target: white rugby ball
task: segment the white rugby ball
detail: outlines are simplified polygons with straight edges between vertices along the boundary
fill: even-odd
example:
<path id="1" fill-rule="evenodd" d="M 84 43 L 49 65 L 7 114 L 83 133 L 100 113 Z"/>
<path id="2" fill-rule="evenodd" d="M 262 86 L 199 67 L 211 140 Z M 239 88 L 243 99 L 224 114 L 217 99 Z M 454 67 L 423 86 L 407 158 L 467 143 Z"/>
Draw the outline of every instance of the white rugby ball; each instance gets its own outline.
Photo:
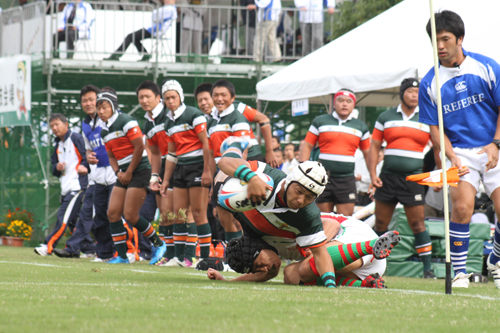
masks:
<path id="1" fill-rule="evenodd" d="M 237 212 L 243 212 L 251 210 L 255 208 L 252 204 L 251 200 L 247 198 L 248 193 L 247 188 L 248 184 L 242 180 L 235 178 L 231 178 L 222 186 L 219 192 L 218 199 L 218 203 L 224 208 L 230 211 Z M 263 173 L 257 173 L 258 176 L 266 183 L 272 187 L 274 187 L 274 182 L 272 178 L 267 175 Z M 266 192 L 266 200 L 268 199 L 272 191 L 268 190 Z"/>

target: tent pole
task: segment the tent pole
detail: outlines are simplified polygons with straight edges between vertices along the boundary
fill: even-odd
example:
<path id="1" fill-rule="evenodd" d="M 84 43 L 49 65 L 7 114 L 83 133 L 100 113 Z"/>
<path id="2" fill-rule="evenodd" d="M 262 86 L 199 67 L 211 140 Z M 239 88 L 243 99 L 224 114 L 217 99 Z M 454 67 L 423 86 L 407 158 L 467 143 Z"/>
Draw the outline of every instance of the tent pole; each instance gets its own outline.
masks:
<path id="1" fill-rule="evenodd" d="M 435 22 L 435 16 L 433 6 L 433 0 L 429 0 L 430 4 L 430 14 L 431 26 L 432 40 L 435 76 L 437 96 L 437 109 L 439 125 L 440 151 L 440 155 L 442 163 L 443 191 L 445 227 L 445 238 L 446 260 L 446 268 L 445 291 L 446 294 L 452 294 L 451 282 L 451 263 L 450 252 L 449 217 L 448 196 L 448 192 L 446 168 L 446 157 L 444 136 L 443 117 L 442 109 L 441 86 L 439 78 L 439 64 L 437 52 L 436 27 Z"/>

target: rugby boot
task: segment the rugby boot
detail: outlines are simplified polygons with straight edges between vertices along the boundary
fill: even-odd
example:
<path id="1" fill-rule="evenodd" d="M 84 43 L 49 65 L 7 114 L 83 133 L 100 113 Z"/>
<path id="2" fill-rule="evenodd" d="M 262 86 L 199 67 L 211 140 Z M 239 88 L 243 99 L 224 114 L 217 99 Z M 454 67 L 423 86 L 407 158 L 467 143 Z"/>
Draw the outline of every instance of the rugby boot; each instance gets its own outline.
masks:
<path id="1" fill-rule="evenodd" d="M 393 247 L 398 244 L 401 240 L 401 238 L 398 231 L 388 231 L 379 237 L 373 246 L 373 256 L 377 259 L 382 259 L 388 257 Z"/>

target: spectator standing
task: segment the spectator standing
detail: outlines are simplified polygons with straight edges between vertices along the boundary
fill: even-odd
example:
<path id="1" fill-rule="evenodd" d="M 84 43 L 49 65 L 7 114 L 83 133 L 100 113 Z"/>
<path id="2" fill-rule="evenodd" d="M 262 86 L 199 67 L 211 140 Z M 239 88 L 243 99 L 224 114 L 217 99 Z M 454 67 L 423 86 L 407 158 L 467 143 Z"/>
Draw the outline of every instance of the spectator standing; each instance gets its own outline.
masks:
<path id="1" fill-rule="evenodd" d="M 284 154 L 284 161 L 281 170 L 287 174 L 289 174 L 293 168 L 299 164 L 298 160 L 295 157 L 295 146 L 293 143 L 289 143 L 285 145 Z"/>
<path id="2" fill-rule="evenodd" d="M 254 52 L 254 44 L 256 24 L 256 10 L 248 10 L 243 9 L 241 12 L 243 24 L 245 24 L 246 30 L 246 55 L 252 56 Z M 240 6 L 244 7 L 248 7 L 250 5 L 255 5 L 255 0 L 240 0 Z"/>
<path id="3" fill-rule="evenodd" d="M 158 9 L 155 9 L 152 13 L 152 17 L 151 24 L 147 27 L 141 29 L 127 35 L 124 41 L 110 57 L 104 60 L 118 60 L 125 52 L 131 43 L 133 42 L 138 52 L 143 55 L 141 61 L 149 61 L 152 56 L 148 54 L 141 41 L 145 39 L 154 38 L 158 36 L 160 37 L 167 32 L 171 25 L 177 18 L 177 10 L 175 6 L 175 0 L 159 0 L 165 5 Z"/>
<path id="4" fill-rule="evenodd" d="M 432 250 L 431 239 L 424 223 L 425 187 L 416 183 L 406 181 L 406 176 L 421 173 L 424 159 L 424 150 L 430 139 L 430 130 L 428 125 L 419 122 L 418 96 L 419 88 L 419 81 L 414 78 L 408 78 L 403 80 L 400 86 L 400 98 L 401 102 L 399 106 L 384 112 L 377 119 L 373 133 L 369 156 L 368 164 L 373 186 L 377 188 L 374 196 L 376 204 L 375 211 L 375 223 L 374 230 L 379 236 L 385 233 L 392 217 L 397 202 L 403 203 L 408 223 L 414 234 L 415 240 L 415 248 L 423 264 L 424 278 L 436 278 L 431 267 L 431 254 Z M 383 167 L 379 177 L 376 173 L 376 169 L 380 147 L 384 140 L 387 141 Z"/>
<path id="5" fill-rule="evenodd" d="M 363 122 L 353 117 L 352 113 L 356 102 L 356 95 L 350 90 L 343 88 L 334 95 L 333 103 L 335 109 L 333 113 L 319 116 L 314 119 L 306 136 L 303 148 L 301 152 L 299 162 L 308 160 L 315 145 L 319 142 L 319 160 L 328 172 L 329 179 L 325 190 L 317 200 L 317 204 L 322 212 L 331 213 L 335 204 L 338 214 L 349 216 L 353 215 L 354 206 L 357 199 L 354 171 L 356 149 L 360 148 L 367 161 L 370 144 L 370 135 L 367 125 Z"/>
<path id="6" fill-rule="evenodd" d="M 302 56 L 305 56 L 323 46 L 324 28 L 323 30 L 324 22 L 324 18 L 323 11 L 325 2 L 328 9 L 328 14 L 333 15 L 335 8 L 335 0 L 294 0 L 296 8 L 300 9 L 299 18 L 302 40 Z"/>
<path id="7" fill-rule="evenodd" d="M 58 22 L 58 30 L 53 36 L 54 58 L 59 58 L 59 45 L 61 41 L 66 41 L 67 57 L 68 59 L 72 59 L 74 54 L 74 44 L 77 39 L 87 37 L 85 38 L 90 38 L 90 27 L 95 19 L 95 14 L 93 8 L 89 3 L 79 0 L 74 0 L 74 1 L 65 6 Z"/>
<path id="8" fill-rule="evenodd" d="M 255 5 L 248 5 L 247 10 L 256 10 L 258 6 L 257 19 L 257 25 L 254 46 L 254 61 L 259 62 L 263 61 L 263 56 L 265 59 L 265 50 L 266 42 L 272 57 L 272 62 L 281 61 L 281 51 L 276 38 L 277 30 L 277 24 L 281 11 L 281 0 L 255 0 Z"/>
<path id="9" fill-rule="evenodd" d="M 358 149 L 355 154 L 355 175 L 356 179 L 357 199 L 357 206 L 366 206 L 372 202 L 372 194 L 370 191 L 371 179 L 363 153 Z M 384 153 L 385 148 L 383 145 L 380 150 L 376 170 L 377 175 L 379 175 L 381 171 L 383 163 Z"/>
<path id="10" fill-rule="evenodd" d="M 279 170 L 282 170 L 283 165 L 284 161 L 284 155 L 282 150 L 278 148 L 273 150 L 275 158 L 276 162 L 277 160 L 277 165 L 275 168 Z"/>
<path id="11" fill-rule="evenodd" d="M 182 54 L 189 54 L 200 55 L 202 52 L 203 19 L 207 12 L 207 8 L 203 8 L 207 5 L 207 0 L 180 0 L 179 4 L 189 4 L 189 7 L 180 7 L 181 17 L 181 35 L 180 50 Z M 186 56 L 183 61 L 187 61 Z"/>
<path id="12" fill-rule="evenodd" d="M 496 61 L 483 55 L 465 51 L 462 47 L 465 31 L 464 23 L 458 14 L 446 10 L 435 14 L 437 48 L 440 64 L 439 68 L 442 100 L 445 153 L 448 159 L 447 166 L 458 167 L 460 179 L 457 187 L 450 187 L 450 196 L 452 203 L 452 211 L 450 223 L 450 242 L 451 260 L 455 273 L 452 288 L 468 288 L 470 275 L 466 271 L 466 264 L 470 234 L 470 223 L 474 208 L 475 196 L 482 180 L 486 191 L 492 200 L 498 217 L 500 217 L 500 167 L 497 166 L 500 146 L 500 88 L 497 81 L 500 76 L 500 66 Z M 420 120 L 424 123 L 430 125 L 430 132 L 434 143 L 439 147 L 440 141 L 436 100 L 436 89 L 434 69 L 431 69 L 422 80 L 422 88 L 419 92 Z M 495 228 L 493 250 L 487 260 L 487 268 L 493 275 L 496 287 L 500 289 L 500 227 L 498 223 Z M 431 35 L 430 19 L 426 27 L 429 38 Z M 468 167 L 468 171 L 461 168 Z"/>

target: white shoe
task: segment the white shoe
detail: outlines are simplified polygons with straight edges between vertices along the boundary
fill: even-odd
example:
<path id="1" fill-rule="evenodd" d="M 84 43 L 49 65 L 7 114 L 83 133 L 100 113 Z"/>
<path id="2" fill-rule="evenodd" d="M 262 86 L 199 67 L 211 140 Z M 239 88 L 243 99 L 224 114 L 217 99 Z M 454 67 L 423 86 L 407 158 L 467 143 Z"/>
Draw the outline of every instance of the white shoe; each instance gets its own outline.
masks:
<path id="1" fill-rule="evenodd" d="M 47 252 L 47 250 L 48 248 L 46 244 L 41 244 L 40 247 L 34 248 L 34 252 L 39 255 L 41 256 L 45 256 L 52 255 Z"/>
<path id="2" fill-rule="evenodd" d="M 130 265 L 131 264 L 136 261 L 135 253 L 127 253 L 127 257 L 129 261 Z"/>
<path id="3" fill-rule="evenodd" d="M 173 257 L 173 258 L 169 260 L 167 264 L 166 264 L 163 266 L 170 267 L 186 267 L 184 263 L 180 261 L 177 257 Z"/>
<path id="4" fill-rule="evenodd" d="M 490 264 L 491 252 L 487 260 L 487 269 L 492 275 L 494 279 L 495 286 L 499 289 L 500 289 L 500 261 L 499 261 L 494 264 Z"/>
<path id="5" fill-rule="evenodd" d="M 80 258 L 94 258 L 95 256 L 96 255 L 92 253 L 88 254 L 81 252 L 80 254 Z"/>
<path id="6" fill-rule="evenodd" d="M 472 274 L 465 274 L 462 272 L 458 273 L 453 280 L 452 285 L 453 288 L 468 288 L 470 283 L 470 281 L 469 279 Z"/>
<path id="7" fill-rule="evenodd" d="M 103 259 L 98 257 L 97 257 L 94 259 L 89 261 L 92 262 L 101 263 L 105 263 L 112 259 L 112 258 Z"/>
<path id="8" fill-rule="evenodd" d="M 224 270 L 222 271 L 227 272 L 232 272 L 236 273 L 237 272 L 233 270 L 227 263 L 223 263 L 224 267 Z"/>

